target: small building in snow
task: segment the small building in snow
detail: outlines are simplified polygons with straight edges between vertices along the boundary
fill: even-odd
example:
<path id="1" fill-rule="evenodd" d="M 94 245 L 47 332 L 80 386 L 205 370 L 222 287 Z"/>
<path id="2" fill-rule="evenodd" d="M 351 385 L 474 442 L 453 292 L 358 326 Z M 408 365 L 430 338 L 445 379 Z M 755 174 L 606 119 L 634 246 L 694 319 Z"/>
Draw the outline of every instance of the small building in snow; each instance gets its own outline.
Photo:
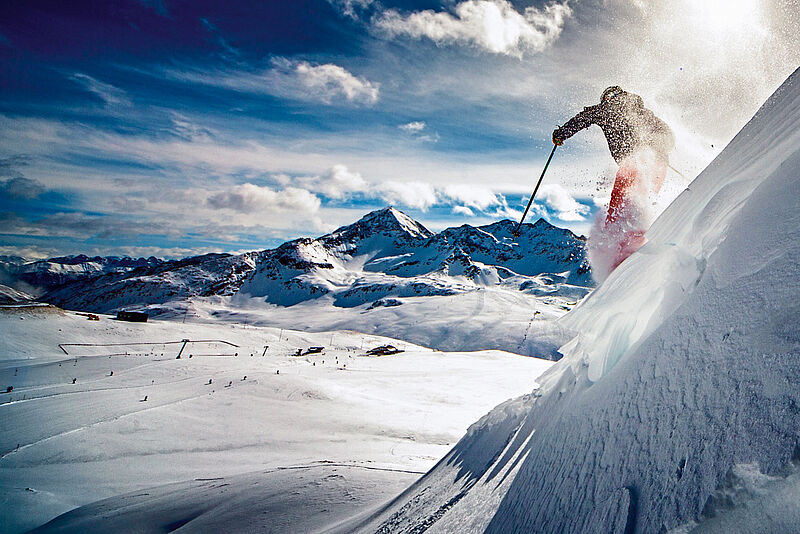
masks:
<path id="1" fill-rule="evenodd" d="M 127 311 L 123 310 L 118 312 L 116 318 L 118 320 L 133 322 L 148 322 L 149 315 L 145 312 Z"/>

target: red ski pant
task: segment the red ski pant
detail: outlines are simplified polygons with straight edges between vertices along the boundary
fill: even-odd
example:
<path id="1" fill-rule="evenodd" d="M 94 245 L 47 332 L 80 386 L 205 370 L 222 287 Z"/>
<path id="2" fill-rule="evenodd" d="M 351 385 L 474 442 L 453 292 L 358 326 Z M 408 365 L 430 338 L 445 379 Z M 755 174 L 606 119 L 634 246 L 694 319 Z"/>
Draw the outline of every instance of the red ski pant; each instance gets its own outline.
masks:
<path id="1" fill-rule="evenodd" d="M 662 186 L 666 175 L 667 163 L 662 161 L 649 165 L 649 169 L 642 170 L 635 159 L 626 159 L 621 164 L 616 175 L 606 219 L 606 225 L 616 222 L 622 213 L 626 203 L 634 202 L 633 197 L 639 191 L 644 195 L 651 193 L 656 194 Z"/>
<path id="2" fill-rule="evenodd" d="M 667 163 L 662 161 L 656 161 L 644 165 L 631 158 L 622 162 L 616 176 L 605 223 L 606 227 L 612 226 L 617 222 L 621 223 L 621 228 L 626 228 L 618 237 L 619 241 L 616 256 L 612 261 L 612 270 L 645 243 L 646 222 L 635 215 L 637 203 L 647 202 L 649 194 L 656 194 L 663 184 L 666 175 Z M 630 205 L 626 211 L 626 204 Z"/>

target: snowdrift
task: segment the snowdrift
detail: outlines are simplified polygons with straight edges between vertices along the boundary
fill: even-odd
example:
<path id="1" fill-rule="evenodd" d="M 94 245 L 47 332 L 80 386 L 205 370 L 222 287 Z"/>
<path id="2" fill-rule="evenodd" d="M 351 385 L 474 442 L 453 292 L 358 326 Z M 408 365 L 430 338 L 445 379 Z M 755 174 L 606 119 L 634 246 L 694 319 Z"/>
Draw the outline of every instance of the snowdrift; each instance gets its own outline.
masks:
<path id="1" fill-rule="evenodd" d="M 800 448 L 800 234 L 800 68 L 773 95 L 709 167 L 675 201 L 648 232 L 649 243 L 623 263 L 599 289 L 561 320 L 576 336 L 561 349 L 566 356 L 540 379 L 542 387 L 527 396 L 505 403 L 476 423 L 454 449 L 431 471 L 381 512 L 340 527 L 337 531 L 387 532 L 661 532 L 671 530 L 793 532 L 797 531 Z"/>

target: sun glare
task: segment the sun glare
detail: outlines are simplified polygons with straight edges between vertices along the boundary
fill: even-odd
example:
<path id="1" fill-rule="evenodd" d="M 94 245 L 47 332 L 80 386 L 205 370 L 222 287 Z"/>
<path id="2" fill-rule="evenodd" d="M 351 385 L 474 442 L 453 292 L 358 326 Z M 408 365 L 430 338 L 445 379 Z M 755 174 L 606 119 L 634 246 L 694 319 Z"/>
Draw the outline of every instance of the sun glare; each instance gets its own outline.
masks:
<path id="1" fill-rule="evenodd" d="M 696 24 L 705 31 L 716 33 L 725 33 L 741 31 L 749 27 L 755 29 L 761 25 L 762 12 L 760 0 L 684 0 L 688 6 L 688 12 Z"/>

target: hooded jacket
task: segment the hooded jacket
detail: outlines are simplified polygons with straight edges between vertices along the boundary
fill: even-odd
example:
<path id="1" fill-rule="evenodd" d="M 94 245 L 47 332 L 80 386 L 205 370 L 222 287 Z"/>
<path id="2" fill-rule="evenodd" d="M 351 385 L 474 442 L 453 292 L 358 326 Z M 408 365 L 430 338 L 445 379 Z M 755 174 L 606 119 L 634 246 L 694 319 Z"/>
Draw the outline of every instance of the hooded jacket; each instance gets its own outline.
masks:
<path id="1" fill-rule="evenodd" d="M 599 125 L 604 133 L 612 156 L 618 164 L 639 148 L 649 147 L 653 149 L 659 158 L 666 162 L 670 151 L 674 146 L 674 135 L 666 123 L 645 107 L 640 96 L 632 93 L 621 91 L 619 94 L 594 106 L 587 107 L 554 132 L 554 138 L 564 140 L 593 124 Z"/>

